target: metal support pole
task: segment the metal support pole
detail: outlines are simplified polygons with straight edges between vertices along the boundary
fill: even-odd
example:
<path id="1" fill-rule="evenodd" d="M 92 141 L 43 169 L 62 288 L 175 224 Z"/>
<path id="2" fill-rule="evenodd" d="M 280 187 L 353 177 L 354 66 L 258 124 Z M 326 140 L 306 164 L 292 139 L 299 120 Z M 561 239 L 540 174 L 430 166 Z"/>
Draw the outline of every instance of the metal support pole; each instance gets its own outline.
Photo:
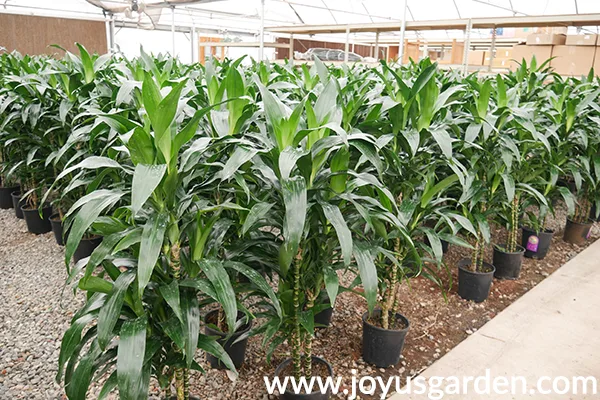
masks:
<path id="1" fill-rule="evenodd" d="M 468 75 L 468 57 L 470 49 L 470 39 L 472 27 L 472 19 L 469 19 L 466 28 L 466 35 L 464 45 L 463 66 L 463 71 L 464 75 Z"/>
<path id="2" fill-rule="evenodd" d="M 107 43 L 108 51 L 111 55 L 114 51 L 115 47 L 115 33 L 114 16 L 112 13 L 108 14 L 108 18 L 106 21 L 107 39 Z"/>
<path id="3" fill-rule="evenodd" d="M 192 64 L 197 62 L 196 51 L 197 47 L 196 42 L 196 34 L 195 25 L 192 25 L 190 34 L 191 52 L 191 60 Z"/>
<path id="4" fill-rule="evenodd" d="M 261 0 L 261 15 L 260 36 L 260 42 L 259 55 L 259 59 L 261 62 L 264 58 L 264 39 L 265 17 L 265 0 Z"/>
<path id="5" fill-rule="evenodd" d="M 496 46 L 497 30 L 496 28 L 493 28 L 492 32 L 492 36 L 490 50 L 490 58 L 489 62 L 488 71 L 491 72 L 493 67 L 493 64 L 495 57 Z"/>
<path id="6" fill-rule="evenodd" d="M 292 65 L 293 65 L 294 61 L 294 35 L 292 34 L 290 34 L 289 51 L 289 60 Z"/>
<path id="7" fill-rule="evenodd" d="M 344 63 L 348 63 L 349 57 L 349 47 L 350 33 L 350 29 L 348 25 L 346 28 L 346 35 L 345 48 L 344 59 Z"/>
<path id="8" fill-rule="evenodd" d="M 175 57 L 175 41 L 176 43 L 175 36 L 175 6 L 171 6 L 172 20 L 171 28 L 172 40 L 172 56 Z"/>
<path id="9" fill-rule="evenodd" d="M 409 0 L 404 0 L 403 13 L 400 35 L 400 39 L 398 56 L 399 62 L 402 66 L 403 60 L 404 51 L 405 33 L 406 27 L 407 7 L 408 9 L 407 1 Z"/>
<path id="10" fill-rule="evenodd" d="M 378 60 L 380 59 L 379 50 L 379 38 L 380 34 L 378 30 L 376 33 L 375 40 L 375 53 L 374 58 Z"/>

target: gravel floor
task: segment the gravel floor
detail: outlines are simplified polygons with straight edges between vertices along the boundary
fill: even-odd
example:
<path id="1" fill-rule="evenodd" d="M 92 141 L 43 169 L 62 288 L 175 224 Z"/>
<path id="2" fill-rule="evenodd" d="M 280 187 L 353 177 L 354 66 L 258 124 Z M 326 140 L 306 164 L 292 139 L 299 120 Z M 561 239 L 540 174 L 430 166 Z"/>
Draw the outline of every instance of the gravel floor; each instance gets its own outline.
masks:
<path id="1" fill-rule="evenodd" d="M 70 318 L 82 302 L 78 299 L 74 299 L 71 291 L 65 292 L 61 303 L 61 294 L 66 278 L 62 248 L 57 245 L 52 233 L 36 236 L 27 232 L 25 222 L 16 218 L 13 210 L 0 210 L 0 399 L 61 399 L 63 390 L 54 380 L 57 369 L 57 363 L 62 335 L 69 325 Z"/>
<path id="2" fill-rule="evenodd" d="M 66 276 L 63 260 L 63 249 L 57 245 L 51 233 L 37 236 L 28 233 L 24 221 L 15 218 L 13 210 L 0 210 L 0 357 L 0 399 L 40 399 L 65 400 L 64 391 L 54 380 L 62 335 L 68 327 L 71 316 L 82 305 L 83 296 L 74 297 L 70 290 L 62 291 Z M 336 368 L 336 373 L 346 377 L 352 368 L 357 368 L 361 375 L 413 375 L 448 351 L 501 310 L 583 249 L 563 243 L 558 232 L 555 238 L 555 256 L 542 263 L 526 261 L 524 268 L 526 272 L 520 281 L 495 282 L 489 302 L 475 306 L 451 294 L 449 302 L 444 301 L 436 288 L 426 281 L 417 280 L 409 287 L 403 287 L 401 295 L 404 310 L 414 323 L 399 369 L 379 370 L 364 364 L 360 356 L 360 316 L 365 310 L 364 300 L 348 293 L 341 294 L 331 328 L 318 333 L 315 343 L 315 354 L 326 357 Z M 271 374 L 275 366 L 286 356 L 285 347 L 276 353 L 272 365 L 266 365 L 259 338 L 251 338 L 245 364 L 237 381 L 232 382 L 223 371 L 207 369 L 207 375 L 192 373 L 191 383 L 194 394 L 202 394 L 204 400 L 238 399 L 263 400 L 276 398 L 265 393 L 262 376 Z M 560 211 L 558 218 L 549 224 L 558 231 L 564 224 L 564 211 Z M 600 230 L 597 223 L 593 231 L 592 240 L 600 237 Z M 150 399 L 157 400 L 159 391 L 153 386 Z M 92 390 L 87 398 L 95 399 L 97 390 Z M 203 366 L 207 366 L 199 352 L 197 359 Z M 456 255 L 449 254 L 450 260 L 461 255 L 455 249 Z"/>

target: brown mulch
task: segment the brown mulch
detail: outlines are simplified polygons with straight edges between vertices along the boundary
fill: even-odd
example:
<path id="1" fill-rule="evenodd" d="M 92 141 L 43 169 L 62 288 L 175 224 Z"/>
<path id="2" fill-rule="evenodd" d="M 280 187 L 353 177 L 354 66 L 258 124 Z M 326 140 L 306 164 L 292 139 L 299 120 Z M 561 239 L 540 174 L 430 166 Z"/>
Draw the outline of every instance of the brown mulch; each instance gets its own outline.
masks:
<path id="1" fill-rule="evenodd" d="M 361 297 L 347 292 L 340 295 L 336 301 L 331 327 L 319 330 L 313 344 L 314 355 L 325 358 L 334 368 L 334 375 L 344 377 L 344 382 L 349 385 L 353 376 L 352 370 L 357 370 L 356 376 L 382 377 L 386 381 L 389 376 L 400 376 L 404 382 L 407 377 L 418 374 L 480 328 L 500 312 L 559 268 L 585 248 L 562 242 L 562 231 L 555 234 L 550 254 L 542 261 L 525 258 L 520 279 L 513 281 L 494 280 L 490 296 L 485 302 L 478 304 L 461 299 L 456 293 L 457 271 L 456 264 L 462 258 L 469 256 L 470 250 L 451 245 L 443 260 L 451 271 L 453 284 L 445 299 L 439 287 L 427 280 L 420 277 L 402 285 L 400 293 L 400 312 L 410 320 L 410 327 L 400 364 L 386 369 L 374 367 L 363 362 L 361 357 L 362 325 L 361 317 L 366 310 L 366 302 Z M 266 394 L 263 376 L 272 377 L 276 366 L 287 357 L 288 349 L 284 344 L 274 355 L 271 365 L 266 364 L 264 350 L 261 346 L 261 337 L 254 337 L 249 340 L 246 362 L 239 372 L 239 376 L 234 382 L 226 372 L 207 368 L 206 375 L 196 374 L 192 375 L 192 393 L 206 400 L 238 399 L 264 400 L 277 398 Z M 495 230 L 493 237 L 499 240 L 505 236 L 501 230 Z M 599 238 L 597 225 L 588 244 Z M 379 399 L 380 395 L 376 393 L 361 399 Z M 350 282 L 354 277 L 344 275 L 343 282 Z M 491 260 L 491 246 L 489 246 L 486 260 Z M 445 284 L 450 286 L 450 278 L 446 277 Z M 339 395 L 342 399 L 348 397 Z"/>

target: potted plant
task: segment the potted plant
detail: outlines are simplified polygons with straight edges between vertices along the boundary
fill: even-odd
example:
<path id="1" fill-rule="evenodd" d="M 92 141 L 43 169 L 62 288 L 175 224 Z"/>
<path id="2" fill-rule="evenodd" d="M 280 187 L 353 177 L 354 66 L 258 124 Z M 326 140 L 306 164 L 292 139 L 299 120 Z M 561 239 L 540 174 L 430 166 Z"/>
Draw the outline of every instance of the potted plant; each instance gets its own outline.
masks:
<path id="1" fill-rule="evenodd" d="M 349 188 L 347 184 L 348 176 L 355 174 L 350 163 L 354 141 L 374 143 L 374 139 L 362 134 L 352 135 L 342 130 L 338 118 L 338 83 L 327 75 L 325 81 L 315 87 L 320 93 L 311 93 L 303 100 L 289 108 L 263 86 L 259 85 L 269 133 L 247 151 L 253 155 L 254 171 L 265 186 L 265 202 L 271 203 L 269 223 L 282 228 L 282 238 L 279 242 L 279 275 L 278 296 L 282 305 L 284 319 L 265 329 L 265 342 L 270 342 L 268 360 L 276 347 L 287 340 L 291 349 L 291 357 L 283 361 L 275 370 L 275 375 L 281 378 L 288 376 L 295 378 L 318 376 L 324 378 L 333 374 L 332 366 L 325 360 L 313 355 L 314 316 L 323 309 L 317 302 L 324 287 L 331 303 L 335 302 L 339 285 L 335 264 L 349 265 L 353 257 L 366 257 L 364 251 L 353 245 L 351 227 L 360 226 L 362 218 L 353 204 L 359 203 L 368 210 L 367 205 L 357 197 L 345 202 L 344 194 L 360 189 L 365 183 Z M 314 391 L 299 396 L 308 399 L 327 399 L 329 395 Z M 281 399 L 297 398 L 296 394 L 285 392 L 280 394 Z M 374 283 L 369 271 L 369 276 L 363 277 L 363 284 L 368 286 Z"/>
<path id="2" fill-rule="evenodd" d="M 147 73 L 141 90 L 147 123 L 142 125 L 113 116 L 108 116 L 133 127 L 131 136 L 122 136 L 123 150 L 130 154 L 133 166 L 107 158 L 98 157 L 92 162 L 84 160 L 72 169 L 107 169 L 121 171 L 124 179 L 113 187 L 89 193 L 76 203 L 66 217 L 71 223 L 65 254 L 67 265 L 85 231 L 92 226 L 105 237 L 102 244 L 96 248 L 87 262 L 70 271 L 70 281 L 77 281 L 79 269 L 83 268 L 78 287 L 88 293 L 88 303 L 73 318 L 71 328 L 66 332 L 61 349 L 58 379 L 64 379 L 69 399 L 83 398 L 91 381 L 102 376 L 108 376 L 101 393 L 107 393 L 117 386 L 122 397 L 147 397 L 150 375 L 154 376 L 164 389 L 174 380 L 177 400 L 189 399 L 189 370 L 201 368 L 194 361 L 195 349 L 200 348 L 214 355 L 235 371 L 232 361 L 214 337 L 200 333 L 200 306 L 207 298 L 221 303 L 230 333 L 234 332 L 238 314 L 236 297 L 223 260 L 203 257 L 208 238 L 216 227 L 210 221 L 223 209 L 240 207 L 229 201 L 225 190 L 220 204 L 213 204 L 201 195 L 220 190 L 214 183 L 194 179 L 195 169 L 186 167 L 186 146 L 195 134 L 200 120 L 207 110 L 201 110 L 184 125 L 178 114 L 178 103 L 190 100 L 180 98 L 187 81 L 164 83 L 163 93 L 171 88 L 164 97 L 154 78 Z M 263 286 L 267 283 L 250 273 L 247 278 Z M 207 150 L 192 144 L 193 152 Z M 109 215 L 99 216 L 103 211 L 113 209 Z M 62 374 L 66 364 L 68 373 Z"/>

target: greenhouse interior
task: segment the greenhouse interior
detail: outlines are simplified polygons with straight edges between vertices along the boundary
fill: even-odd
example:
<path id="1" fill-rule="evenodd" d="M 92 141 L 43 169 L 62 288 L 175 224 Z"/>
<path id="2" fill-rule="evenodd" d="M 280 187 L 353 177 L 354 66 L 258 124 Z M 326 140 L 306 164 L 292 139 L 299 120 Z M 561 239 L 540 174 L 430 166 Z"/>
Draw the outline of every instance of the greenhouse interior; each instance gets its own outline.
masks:
<path id="1" fill-rule="evenodd" d="M 600 0 L 0 0 L 0 399 L 55 400 L 122 400 L 531 399 L 598 399 L 600 370 L 600 137 Z"/>

